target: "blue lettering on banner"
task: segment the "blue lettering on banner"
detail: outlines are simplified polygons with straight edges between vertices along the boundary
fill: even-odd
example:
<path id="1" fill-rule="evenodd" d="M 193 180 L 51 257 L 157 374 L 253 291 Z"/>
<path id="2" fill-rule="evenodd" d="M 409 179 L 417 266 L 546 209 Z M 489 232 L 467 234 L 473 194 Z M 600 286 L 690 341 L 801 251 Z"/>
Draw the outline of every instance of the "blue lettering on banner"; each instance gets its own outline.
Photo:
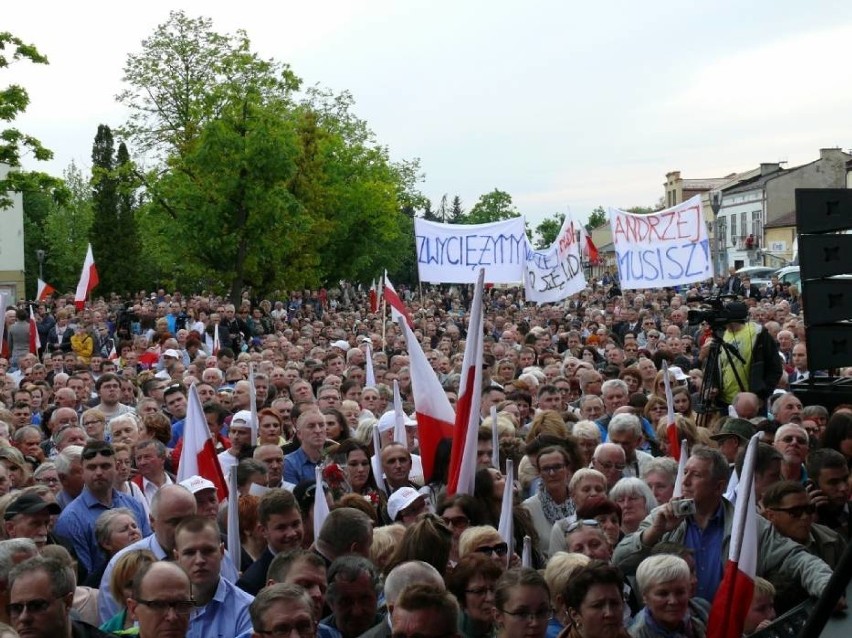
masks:
<path id="1" fill-rule="evenodd" d="M 619 253 L 618 260 L 619 272 L 624 281 L 641 281 L 652 282 L 662 280 L 676 280 L 706 275 L 710 268 L 709 255 L 709 240 L 703 240 L 699 242 L 691 242 L 666 248 L 630 249 Z"/>
<path id="2" fill-rule="evenodd" d="M 471 234 L 446 237 L 416 235 L 417 255 L 418 263 L 425 264 L 463 266 L 472 270 L 492 265 L 519 264 L 524 262 L 526 255 L 526 237 L 522 235 L 484 235 Z"/>
<path id="3" fill-rule="evenodd" d="M 541 253 L 532 253 L 529 257 L 536 265 L 539 270 L 546 271 L 539 278 L 534 270 L 529 269 L 527 274 L 530 286 L 539 293 L 544 293 L 554 290 L 563 290 L 574 277 L 581 273 L 581 263 L 577 256 L 570 254 L 562 261 L 553 265 L 546 265 L 548 261 L 547 256 Z"/>

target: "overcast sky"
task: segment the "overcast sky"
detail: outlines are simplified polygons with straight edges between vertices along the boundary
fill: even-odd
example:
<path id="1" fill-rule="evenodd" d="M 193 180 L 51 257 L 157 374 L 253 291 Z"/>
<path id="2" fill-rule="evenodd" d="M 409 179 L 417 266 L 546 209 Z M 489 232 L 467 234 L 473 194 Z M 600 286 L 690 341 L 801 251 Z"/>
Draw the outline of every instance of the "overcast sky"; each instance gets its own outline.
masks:
<path id="1" fill-rule="evenodd" d="M 555 212 L 569 210 L 581 220 L 596 206 L 653 205 L 662 195 L 666 171 L 681 170 L 684 177 L 714 177 L 780 160 L 795 165 L 817 159 L 819 147 L 852 147 L 852 63 L 847 50 L 852 39 L 852 2 L 771 0 L 695 2 L 629 1 L 586 2 L 541 0 L 524 2 L 455 0 L 223 2 L 219 0 L 122 3 L 86 0 L 79 3 L 5 2 L 2 28 L 37 46 L 51 61 L 46 67 L 24 63 L 0 71 L 0 87 L 16 81 L 28 88 L 33 104 L 15 124 L 56 152 L 55 160 L 39 167 L 57 175 L 73 160 L 87 170 L 97 124 L 121 125 L 126 113 L 115 103 L 126 57 L 175 9 L 212 18 L 217 32 L 245 29 L 260 55 L 288 62 L 304 82 L 353 92 L 357 114 L 368 122 L 394 159 L 420 157 L 426 177 L 421 190 L 436 203 L 443 193 L 460 196 L 466 209 L 494 187 L 507 191 L 532 225 Z"/>

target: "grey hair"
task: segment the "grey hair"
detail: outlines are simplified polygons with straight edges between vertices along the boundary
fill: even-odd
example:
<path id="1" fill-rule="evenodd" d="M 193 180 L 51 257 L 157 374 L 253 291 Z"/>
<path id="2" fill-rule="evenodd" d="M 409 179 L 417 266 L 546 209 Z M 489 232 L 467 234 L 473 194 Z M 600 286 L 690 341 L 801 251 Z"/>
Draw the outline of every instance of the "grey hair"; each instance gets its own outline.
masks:
<path id="1" fill-rule="evenodd" d="M 636 574 L 636 579 L 640 593 L 645 593 L 649 587 L 659 584 L 681 579 L 690 580 L 689 566 L 683 558 L 670 554 L 660 554 L 648 557 L 639 564 Z"/>
<path id="2" fill-rule="evenodd" d="M 612 434 L 618 434 L 632 432 L 637 437 L 642 436 L 642 430 L 640 421 L 638 417 L 632 414 L 626 413 L 622 413 L 613 416 L 608 425 L 608 432 Z"/>
<path id="3" fill-rule="evenodd" d="M 131 509 L 121 507 L 104 511 L 97 519 L 95 523 L 95 527 L 94 531 L 96 540 L 99 547 L 104 547 L 109 541 L 112 531 L 111 526 L 118 517 L 122 515 L 127 515 L 131 517 L 135 520 L 136 518 L 135 514 Z"/>
<path id="4" fill-rule="evenodd" d="M 572 428 L 572 433 L 575 438 L 586 438 L 593 439 L 600 442 L 601 436 L 600 430 L 594 422 L 589 420 L 583 420 L 574 424 Z"/>
<path id="5" fill-rule="evenodd" d="M 36 555 L 16 565 L 10 570 L 8 578 L 8 589 L 11 590 L 16 580 L 26 574 L 41 571 L 46 573 L 51 584 L 51 594 L 56 598 L 64 596 L 75 591 L 76 585 L 76 577 L 72 569 L 55 558 L 50 558 Z"/>
<path id="6" fill-rule="evenodd" d="M 629 389 L 627 384 L 624 380 L 620 379 L 611 379 L 604 382 L 601 387 L 601 396 L 603 396 L 608 390 L 616 388 L 623 390 L 625 394 L 629 393 Z"/>
<path id="7" fill-rule="evenodd" d="M 338 595 L 338 578 L 350 583 L 357 580 L 365 572 L 369 577 L 371 586 L 377 595 L 381 589 L 381 580 L 379 571 L 373 563 L 364 557 L 356 555 L 344 555 L 334 560 L 327 572 L 328 587 L 326 597 L 329 602 L 336 602 Z"/>
<path id="8" fill-rule="evenodd" d="M 14 538 L 0 541 L 0 583 L 6 582 L 6 578 L 16 563 L 15 559 L 17 555 L 25 554 L 27 559 L 38 555 L 38 547 L 32 539 L 28 538 Z"/>
<path id="9" fill-rule="evenodd" d="M 429 584 L 441 589 L 445 589 L 444 579 L 434 566 L 419 560 L 413 560 L 401 563 L 392 569 L 386 578 L 384 585 L 385 601 L 390 604 L 394 604 L 403 590 L 410 585 L 417 583 Z"/>
<path id="10" fill-rule="evenodd" d="M 729 478 L 730 470 L 728 463 L 724 456 L 716 449 L 705 446 L 697 446 L 691 451 L 690 458 L 698 458 L 710 462 L 711 466 L 711 478 L 715 481 L 723 481 L 727 482 Z"/>
<path id="11" fill-rule="evenodd" d="M 314 616 L 313 604 L 305 589 L 298 585 L 278 583 L 263 588 L 257 595 L 249 606 L 249 612 L 253 627 L 257 630 L 265 626 L 263 618 L 272 605 L 279 601 L 296 602 L 302 605 L 310 614 L 315 623 L 319 621 Z"/>
<path id="12" fill-rule="evenodd" d="M 73 463 L 80 463 L 82 459 L 83 446 L 73 445 L 66 448 L 55 457 L 54 460 L 55 467 L 59 475 L 66 475 L 68 474 Z"/>
<path id="13" fill-rule="evenodd" d="M 646 480 L 647 476 L 653 473 L 659 473 L 664 474 L 671 479 L 672 484 L 677 477 L 678 464 L 672 457 L 654 457 L 645 463 L 642 473 L 642 479 Z"/>
<path id="14" fill-rule="evenodd" d="M 623 497 L 636 495 L 644 498 L 645 502 L 645 510 L 646 516 L 653 508 L 657 507 L 658 504 L 650 488 L 645 482 L 638 478 L 632 477 L 626 477 L 619 480 L 611 489 L 609 495 L 610 500 L 615 501 Z"/>

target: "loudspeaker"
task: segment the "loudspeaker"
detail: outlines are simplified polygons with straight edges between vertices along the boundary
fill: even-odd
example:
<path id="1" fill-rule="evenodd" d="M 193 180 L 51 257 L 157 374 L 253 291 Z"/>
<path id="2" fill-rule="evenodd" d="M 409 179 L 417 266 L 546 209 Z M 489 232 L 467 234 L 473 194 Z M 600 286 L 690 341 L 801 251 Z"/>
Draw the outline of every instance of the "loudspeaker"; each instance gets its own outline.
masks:
<path id="1" fill-rule="evenodd" d="M 795 196 L 802 297 L 809 370 L 830 370 L 852 365 L 852 261 L 852 235 L 837 232 L 852 229 L 852 189 L 796 189 Z"/>
<path id="2" fill-rule="evenodd" d="M 790 390 L 799 398 L 803 405 L 821 405 L 827 408 L 830 412 L 839 405 L 852 403 L 852 377 L 840 377 L 836 378 L 826 377 L 811 377 L 807 380 L 797 382 L 790 385 Z"/>

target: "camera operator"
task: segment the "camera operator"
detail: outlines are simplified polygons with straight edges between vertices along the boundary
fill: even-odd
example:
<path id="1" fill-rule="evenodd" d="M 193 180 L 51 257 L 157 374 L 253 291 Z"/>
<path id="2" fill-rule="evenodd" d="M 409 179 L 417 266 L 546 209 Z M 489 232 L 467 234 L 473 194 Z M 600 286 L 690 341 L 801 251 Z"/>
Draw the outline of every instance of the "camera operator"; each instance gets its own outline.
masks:
<path id="1" fill-rule="evenodd" d="M 764 403 L 776 386 L 783 372 L 777 344 L 768 332 L 759 324 L 748 320 L 748 309 L 743 302 L 731 302 L 719 311 L 725 326 L 723 341 L 734 348 L 739 354 L 742 360 L 734 355 L 723 351 L 719 356 L 720 385 L 718 399 L 726 406 L 730 405 L 739 392 L 750 392 L 758 396 Z M 702 347 L 699 358 L 703 361 L 707 356 L 711 345 L 716 337 L 706 339 Z"/>

